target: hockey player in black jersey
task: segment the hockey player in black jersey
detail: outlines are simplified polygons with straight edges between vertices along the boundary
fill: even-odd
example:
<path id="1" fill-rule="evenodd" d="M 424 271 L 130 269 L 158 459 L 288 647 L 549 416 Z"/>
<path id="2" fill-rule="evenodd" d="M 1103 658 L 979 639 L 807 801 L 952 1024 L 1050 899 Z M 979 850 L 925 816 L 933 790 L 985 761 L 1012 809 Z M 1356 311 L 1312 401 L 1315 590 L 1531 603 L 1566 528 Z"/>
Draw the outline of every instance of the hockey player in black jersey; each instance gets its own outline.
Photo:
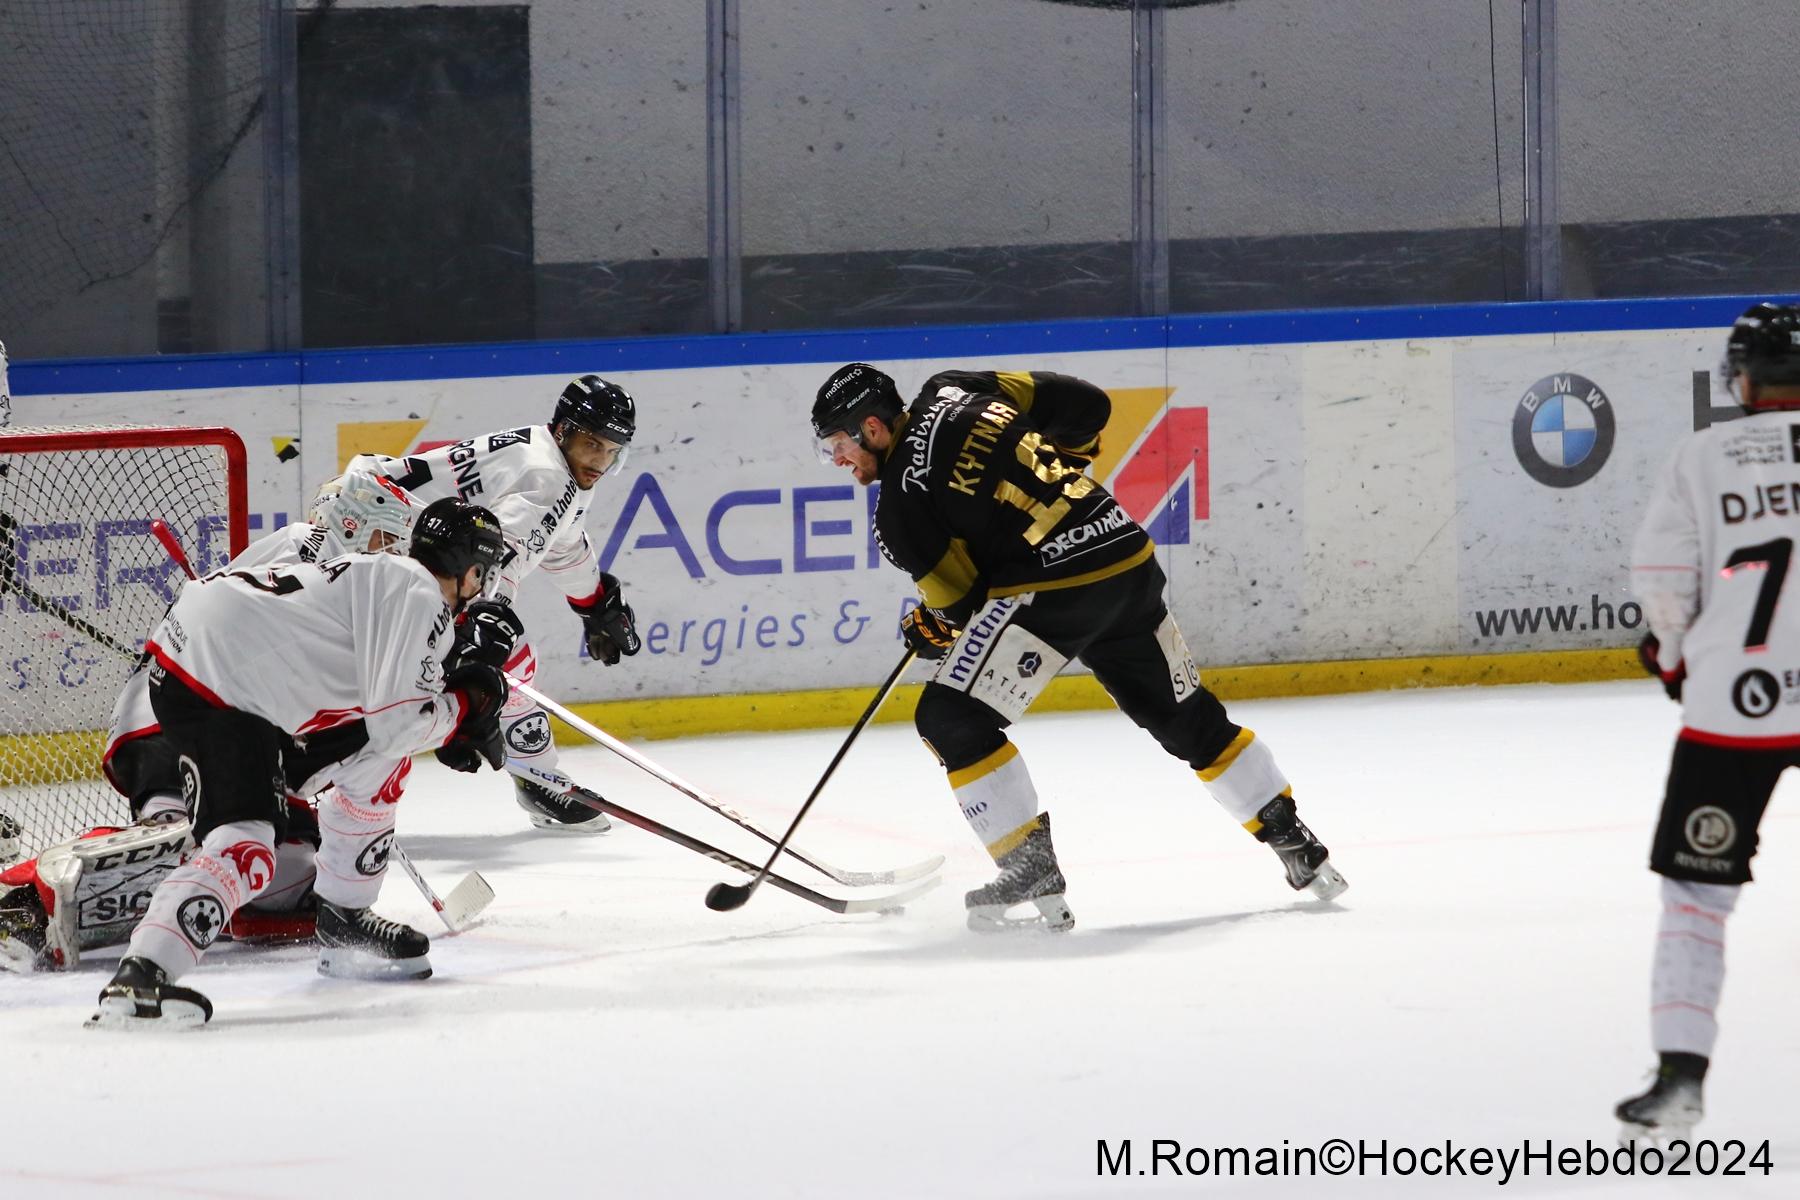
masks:
<path id="1" fill-rule="evenodd" d="M 1105 391 L 1079 379 L 1047 372 L 943 372 L 929 379 L 908 409 L 889 375 L 860 362 L 837 369 L 818 392 L 811 421 L 822 460 L 850 470 L 861 485 L 881 484 L 874 529 L 884 555 L 917 582 L 923 602 L 902 620 L 902 637 L 922 657 L 940 663 L 917 704 L 916 729 L 944 767 L 963 813 L 1000 868 L 998 879 L 964 897 L 972 929 L 1041 923 L 1060 930 L 1074 925 L 1049 826 L 1024 763 L 1005 733 L 1071 658 L 1087 664 L 1126 714 L 1195 770 L 1220 805 L 1281 858 L 1291 887 L 1330 900 L 1348 886 L 1296 812 L 1290 786 L 1262 741 L 1232 721 L 1204 685 L 1162 596 L 1165 580 L 1148 535 L 1086 471 L 1112 408 Z M 1016 921 L 1006 910 L 1030 901 L 1039 916 Z"/>

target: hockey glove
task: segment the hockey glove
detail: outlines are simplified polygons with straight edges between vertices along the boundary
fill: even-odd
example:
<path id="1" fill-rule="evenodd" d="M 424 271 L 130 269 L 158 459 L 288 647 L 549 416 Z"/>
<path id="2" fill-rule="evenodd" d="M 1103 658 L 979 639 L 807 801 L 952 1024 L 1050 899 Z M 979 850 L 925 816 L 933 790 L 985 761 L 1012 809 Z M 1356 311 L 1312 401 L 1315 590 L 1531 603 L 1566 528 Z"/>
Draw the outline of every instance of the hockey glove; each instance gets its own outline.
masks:
<path id="1" fill-rule="evenodd" d="M 587 602 L 570 601 L 570 605 L 583 622 L 587 650 L 591 657 L 609 666 L 616 665 L 622 656 L 636 655 L 641 648 L 641 641 L 635 627 L 635 615 L 631 607 L 622 601 L 622 583 L 611 573 L 603 573 L 600 578 L 600 590 Z"/>
<path id="2" fill-rule="evenodd" d="M 958 630 L 929 609 L 922 606 L 909 610 L 901 620 L 901 634 L 907 646 L 921 659 L 935 661 L 942 659 L 955 641 Z"/>
<path id="3" fill-rule="evenodd" d="M 1670 699 L 1679 702 L 1682 698 L 1683 683 L 1685 679 L 1685 662 L 1678 663 L 1672 672 L 1665 672 L 1659 662 L 1660 643 L 1654 633 L 1647 633 L 1638 646 L 1639 661 L 1649 674 L 1658 678 Z"/>
<path id="4" fill-rule="evenodd" d="M 448 661 L 452 669 L 466 662 L 480 662 L 501 671 L 512 655 L 523 633 L 521 621 L 508 604 L 495 600 L 479 600 L 468 605 L 456 627 L 456 641 Z"/>
<path id="5" fill-rule="evenodd" d="M 507 682 L 499 667 L 468 657 L 448 670 L 445 679 L 445 691 L 458 695 L 463 707 L 463 715 L 454 733 L 435 754 L 441 763 L 455 770 L 472 773 L 478 771 L 482 760 L 495 769 L 502 768 L 506 755 L 499 717 L 508 693 Z"/>

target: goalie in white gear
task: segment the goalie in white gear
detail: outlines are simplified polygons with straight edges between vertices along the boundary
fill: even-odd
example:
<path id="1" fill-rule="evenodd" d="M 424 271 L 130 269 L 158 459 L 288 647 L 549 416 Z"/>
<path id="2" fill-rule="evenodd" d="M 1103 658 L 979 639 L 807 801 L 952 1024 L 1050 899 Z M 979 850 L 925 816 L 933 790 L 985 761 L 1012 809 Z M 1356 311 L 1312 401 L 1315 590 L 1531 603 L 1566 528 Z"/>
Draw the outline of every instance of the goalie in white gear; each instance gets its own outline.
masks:
<path id="1" fill-rule="evenodd" d="M 511 602 L 526 577 L 540 567 L 556 583 L 582 622 L 587 655 L 610 666 L 641 649 L 634 611 L 623 601 L 621 581 L 602 569 L 583 525 L 595 483 L 624 466 L 636 428 L 635 403 L 626 390 L 593 374 L 572 380 L 560 396 L 549 424 L 495 432 L 404 458 L 366 455 L 352 460 L 351 466 L 375 469 L 423 501 L 455 496 L 487 503 L 502 524 L 509 552 L 494 584 L 497 598 Z M 557 754 L 547 713 L 520 693 L 511 696 L 501 719 L 509 757 L 525 767 L 554 771 Z M 555 832 L 603 832 L 611 827 L 603 814 L 514 775 L 515 798 L 537 828 Z M 529 684 L 537 662 L 529 643 L 521 644 L 505 670 Z"/>
<path id="2" fill-rule="evenodd" d="M 1659 1061 L 1651 1087 L 1615 1107 L 1626 1137 L 1683 1138 L 1703 1114 L 1702 1091 L 1717 1034 L 1716 1008 L 1723 986 L 1725 930 L 1743 884 L 1750 882 L 1760 823 L 1779 775 L 1800 762 L 1800 676 L 1780 668 L 1800 657 L 1800 609 L 1782 597 L 1800 530 L 1800 451 L 1793 436 L 1800 405 L 1800 307 L 1762 303 L 1749 308 L 1733 325 L 1721 371 L 1747 416 L 1685 436 L 1658 478 L 1633 546 L 1633 586 L 1651 627 L 1639 655 L 1682 708 L 1683 727 L 1677 737 L 1650 857 L 1650 869 L 1661 876 L 1662 907 L 1651 982 L 1651 1028 Z"/>
<path id="3" fill-rule="evenodd" d="M 150 705 L 148 662 L 131 675 L 117 702 L 103 759 L 105 778 L 128 800 L 134 825 L 125 829 L 100 828 L 0 873 L 0 968 L 19 970 L 73 968 L 83 951 L 124 941 L 139 922 L 155 885 L 179 864 L 191 828 L 174 752 Z M 335 764 L 334 778 L 309 786 L 314 767 L 327 760 L 314 755 L 287 757 L 288 783 L 294 795 L 285 836 L 275 848 L 275 880 L 236 916 L 231 933 L 237 937 L 311 938 L 314 932 L 312 905 L 321 839 L 334 843 L 322 861 L 328 876 L 339 861 L 355 864 L 366 845 L 391 828 L 400 781 L 392 779 L 400 763 Z M 420 504 L 372 471 L 350 471 L 323 486 L 311 507 L 312 522 L 290 524 L 250 545 L 223 569 L 239 572 L 317 562 L 350 553 L 405 552 Z M 354 872 L 353 884 L 339 894 L 359 897 L 373 877 Z"/>

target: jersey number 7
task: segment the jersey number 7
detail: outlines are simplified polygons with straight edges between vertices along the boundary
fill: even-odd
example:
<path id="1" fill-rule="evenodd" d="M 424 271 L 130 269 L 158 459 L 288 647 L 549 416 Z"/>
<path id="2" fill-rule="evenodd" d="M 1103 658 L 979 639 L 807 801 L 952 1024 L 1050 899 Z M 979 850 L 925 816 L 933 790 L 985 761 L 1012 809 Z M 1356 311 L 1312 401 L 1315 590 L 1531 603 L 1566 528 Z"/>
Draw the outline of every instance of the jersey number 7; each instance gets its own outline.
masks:
<path id="1" fill-rule="evenodd" d="M 1745 650 L 1762 650 L 1766 648 L 1775 608 L 1792 558 L 1793 540 L 1789 538 L 1778 538 L 1767 542 L 1741 548 L 1733 553 L 1724 565 L 1724 573 L 1728 576 L 1734 573 L 1734 568 L 1753 566 L 1762 568 L 1765 573 L 1758 592 L 1744 644 Z"/>

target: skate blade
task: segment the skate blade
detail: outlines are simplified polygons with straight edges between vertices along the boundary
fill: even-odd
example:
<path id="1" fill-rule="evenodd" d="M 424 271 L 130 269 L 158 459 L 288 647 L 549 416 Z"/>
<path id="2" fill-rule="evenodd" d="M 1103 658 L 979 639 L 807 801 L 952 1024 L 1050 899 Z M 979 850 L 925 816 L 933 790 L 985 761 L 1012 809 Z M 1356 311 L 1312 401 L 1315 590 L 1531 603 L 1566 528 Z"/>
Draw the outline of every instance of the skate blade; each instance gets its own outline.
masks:
<path id="1" fill-rule="evenodd" d="M 1696 1121 L 1685 1124 L 1671 1123 L 1655 1126 L 1649 1126 L 1633 1122 L 1623 1122 L 1618 1135 L 1618 1146 L 1627 1148 L 1636 1145 L 1662 1147 L 1674 1141 L 1690 1141 Z"/>
<path id="2" fill-rule="evenodd" d="M 321 947 L 317 967 L 319 974 L 335 978 L 381 981 L 421 980 L 431 977 L 432 971 L 428 955 L 402 959 L 392 959 L 345 947 Z"/>
<path id="3" fill-rule="evenodd" d="M 211 1015 L 197 1005 L 180 999 L 164 999 L 159 1013 L 144 1013 L 137 1002 L 127 996 L 103 998 L 97 1006 L 97 1011 L 83 1024 L 86 1029 L 182 1031 L 198 1029 L 204 1026 Z"/>
<path id="4" fill-rule="evenodd" d="M 1013 917 L 1008 915 L 1009 908 L 1018 906 L 994 905 L 978 905 L 968 909 L 967 922 L 969 930 L 986 933 L 1021 930 L 1039 930 L 1045 932 L 1064 932 L 1072 928 L 1075 922 L 1072 912 L 1060 894 L 1035 898 L 1032 902 L 1039 911 L 1034 915 Z"/>
<path id="5" fill-rule="evenodd" d="M 603 814 L 597 814 L 593 820 L 573 824 L 562 822 L 533 813 L 530 817 L 531 824 L 539 831 L 559 836 L 590 836 L 608 833 L 613 827 L 609 819 Z"/>
<path id="6" fill-rule="evenodd" d="M 1348 887 L 1347 881 L 1327 859 L 1319 865 L 1313 879 L 1306 885 L 1306 889 L 1319 901 L 1330 901 L 1344 893 Z"/>

